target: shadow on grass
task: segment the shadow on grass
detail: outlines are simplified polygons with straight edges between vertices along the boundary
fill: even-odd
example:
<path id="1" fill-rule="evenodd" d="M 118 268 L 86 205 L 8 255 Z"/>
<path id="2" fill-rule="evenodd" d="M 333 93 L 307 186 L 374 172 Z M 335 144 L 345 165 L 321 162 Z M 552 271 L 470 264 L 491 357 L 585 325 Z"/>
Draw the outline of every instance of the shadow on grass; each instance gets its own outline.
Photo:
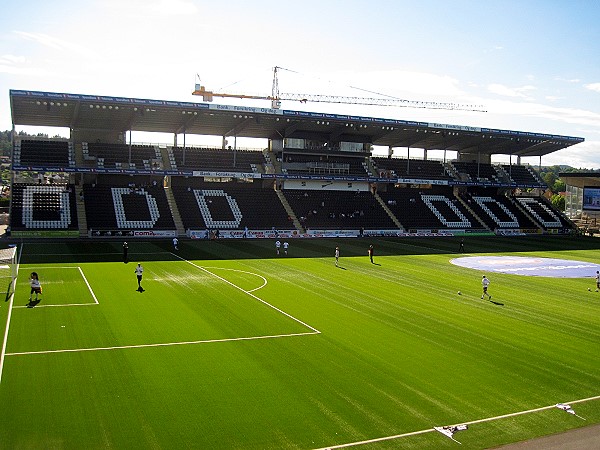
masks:
<path id="1" fill-rule="evenodd" d="M 27 308 L 33 308 L 38 305 L 41 301 L 41 299 L 36 299 L 38 300 L 31 300 L 26 304 Z"/>
<path id="2" fill-rule="evenodd" d="M 464 255 L 456 252 L 459 237 L 453 236 L 438 237 L 324 238 L 290 239 L 293 250 L 293 256 L 289 255 L 285 258 L 323 258 L 333 254 L 336 246 L 340 247 L 346 257 L 364 257 L 369 245 L 374 245 L 380 256 L 445 254 L 452 258 Z M 129 241 L 128 261 L 175 261 L 183 259 L 189 260 L 270 259 L 274 258 L 273 253 L 274 239 L 256 239 L 180 240 L 178 254 L 174 254 L 171 239 L 157 239 L 151 240 Z M 23 245 L 21 263 L 26 264 L 94 262 L 123 262 L 122 240 L 118 239 L 95 241 L 91 239 L 84 240 L 58 241 L 37 240 L 19 241 L 18 246 Z M 469 249 L 469 255 L 481 253 L 502 253 L 600 249 L 600 239 L 588 237 L 555 236 L 547 235 L 525 236 L 473 236 L 466 235 L 464 239 Z"/>

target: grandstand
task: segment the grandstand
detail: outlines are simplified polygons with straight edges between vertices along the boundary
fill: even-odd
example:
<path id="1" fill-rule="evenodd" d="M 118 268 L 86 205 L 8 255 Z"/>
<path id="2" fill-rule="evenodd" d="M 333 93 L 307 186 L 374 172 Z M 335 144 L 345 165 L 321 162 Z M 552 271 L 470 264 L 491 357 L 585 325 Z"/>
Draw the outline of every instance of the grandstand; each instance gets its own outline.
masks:
<path id="1" fill-rule="evenodd" d="M 269 237 L 280 231 L 295 236 L 325 236 L 341 232 L 352 237 L 360 234 L 395 235 L 418 232 L 511 234 L 572 233 L 574 225 L 542 197 L 544 186 L 531 168 L 520 164 L 520 157 L 540 157 L 581 142 L 583 138 L 430 123 L 184 102 L 14 90 L 10 92 L 13 126 L 30 125 L 70 128 L 69 139 L 14 138 L 12 167 L 15 176 L 10 227 L 14 236 L 64 236 L 98 238 L 119 236 L 162 237 L 180 235 L 193 237 L 208 236 L 207 230 L 219 230 L 222 237 Z M 133 143 L 124 130 L 175 134 L 174 145 Z M 222 137 L 222 148 L 178 146 L 176 134 Z M 226 146 L 226 137 L 264 138 L 268 143 L 262 151 Z M 394 148 L 423 149 L 423 159 L 394 157 Z M 426 158 L 429 150 L 455 151 L 456 159 L 439 161 Z M 491 156 L 497 154 L 511 155 L 510 165 L 492 165 Z M 49 186 L 43 183 L 58 173 L 65 184 Z M 374 147 L 388 148 L 388 158 L 374 155 Z M 517 164 L 512 164 L 512 155 L 517 157 Z"/>
<path id="2" fill-rule="evenodd" d="M 597 293 L 592 290 L 598 240 L 546 237 L 574 232 L 574 226 L 545 199 L 542 185 L 529 166 L 491 164 L 494 153 L 539 157 L 582 141 L 578 138 L 467 127 L 318 114 L 195 103 L 21 91 L 10 91 L 14 125 L 69 126 L 69 139 L 14 138 L 10 243 L 19 245 L 3 257 L 5 331 L 0 360 L 0 399 L 12 408 L 0 430 L 5 448 L 237 448 L 450 447 L 454 424 L 461 424 L 463 448 L 490 448 L 591 423 L 598 423 Z M 514 276 L 512 271 L 521 259 L 532 261 L 526 269 L 567 272 L 577 265 L 580 279 Z M 174 134 L 172 144 L 134 143 L 128 130 Z M 178 138 L 182 133 L 222 138 L 222 148 L 188 146 Z M 30 272 L 39 272 L 44 288 L 42 302 L 28 300 Z M 481 299 L 481 271 L 491 272 L 493 301 Z M 236 148 L 237 137 L 263 138 L 264 149 Z M 457 156 L 442 161 L 429 158 L 428 150 L 452 150 Z M 423 149 L 424 158 L 397 157 L 403 147 Z M 145 268 L 142 289 L 132 270 L 139 261 Z M 29 419 L 44 410 L 44 425 L 32 427 Z M 556 407 L 575 404 L 577 418 Z M 454 265 L 460 259 L 490 265 Z M 374 244 L 375 259 L 366 257 L 369 244 Z M 41 381 L 32 383 L 24 373 L 36 374 Z"/>

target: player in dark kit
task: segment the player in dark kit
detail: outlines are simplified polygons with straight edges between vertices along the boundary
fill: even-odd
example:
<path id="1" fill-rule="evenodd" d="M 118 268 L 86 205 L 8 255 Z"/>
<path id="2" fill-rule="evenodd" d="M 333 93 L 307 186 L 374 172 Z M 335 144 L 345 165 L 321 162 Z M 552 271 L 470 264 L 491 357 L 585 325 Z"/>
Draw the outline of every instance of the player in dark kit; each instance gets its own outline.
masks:
<path id="1" fill-rule="evenodd" d="M 368 251 L 368 256 L 369 254 L 370 261 L 373 265 L 374 262 L 373 261 L 374 250 L 373 245 L 370 245 Z"/>
<path id="2" fill-rule="evenodd" d="M 123 245 L 123 261 L 124 263 L 128 263 L 128 246 L 127 242 L 124 242 Z"/>

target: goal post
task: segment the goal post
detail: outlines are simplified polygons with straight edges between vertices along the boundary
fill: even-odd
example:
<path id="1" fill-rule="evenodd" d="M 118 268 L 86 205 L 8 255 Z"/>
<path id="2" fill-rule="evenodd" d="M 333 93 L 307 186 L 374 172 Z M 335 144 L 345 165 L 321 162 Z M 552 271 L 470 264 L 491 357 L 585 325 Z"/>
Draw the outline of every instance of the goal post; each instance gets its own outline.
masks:
<path id="1" fill-rule="evenodd" d="M 18 267 L 17 260 L 17 246 L 13 246 L 5 249 L 0 249 L 0 292 L 4 291 L 6 300 L 8 300 L 14 289 L 14 283 L 16 279 Z"/>

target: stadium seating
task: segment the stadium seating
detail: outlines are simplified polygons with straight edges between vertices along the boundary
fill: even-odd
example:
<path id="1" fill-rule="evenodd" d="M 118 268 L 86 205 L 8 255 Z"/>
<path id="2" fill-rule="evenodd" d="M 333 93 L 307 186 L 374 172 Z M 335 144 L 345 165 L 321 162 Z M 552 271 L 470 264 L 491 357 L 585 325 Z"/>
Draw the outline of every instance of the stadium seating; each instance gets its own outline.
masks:
<path id="1" fill-rule="evenodd" d="M 66 184 L 55 184 L 51 185 L 14 183 L 13 187 L 12 200 L 11 227 L 12 231 L 21 230 L 74 230 L 78 228 L 74 186 Z"/>
<path id="2" fill-rule="evenodd" d="M 545 185 L 535 174 L 529 167 L 518 165 L 502 165 L 502 168 L 507 175 L 510 179 L 510 180 L 518 185 Z"/>
<path id="3" fill-rule="evenodd" d="M 13 164 L 16 166 L 41 166 L 62 168 L 75 167 L 75 153 L 71 142 L 60 140 L 22 140 L 15 142 L 13 154 L 14 159 Z"/>
<path id="4" fill-rule="evenodd" d="M 529 215 L 545 229 L 551 229 L 572 228 L 572 225 L 564 218 L 562 214 L 552 207 L 552 205 L 540 198 L 534 197 L 516 197 L 516 200 Z"/>
<path id="5" fill-rule="evenodd" d="M 326 155 L 304 155 L 295 153 L 293 154 L 286 154 L 282 162 L 282 172 L 290 174 L 304 174 L 327 175 L 353 175 L 366 177 L 368 174 L 364 157 L 353 157 Z"/>
<path id="6" fill-rule="evenodd" d="M 494 231 L 498 229 L 534 229 L 538 227 L 506 196 L 496 194 L 487 190 L 480 190 L 472 194 L 467 194 L 463 195 L 463 199 L 471 209 L 486 225 L 490 230 Z"/>
<path id="7" fill-rule="evenodd" d="M 451 179 L 441 161 L 412 159 L 372 157 L 372 158 L 378 176 L 386 178 L 408 178 L 431 179 Z"/>
<path id="8" fill-rule="evenodd" d="M 155 186 L 136 187 L 107 185 L 93 185 L 85 184 L 84 189 L 85 207 L 88 229 L 97 230 L 111 230 L 115 229 L 124 230 L 175 230 L 175 226 L 163 187 L 159 185 Z"/>
<path id="9" fill-rule="evenodd" d="M 370 192 L 366 191 L 353 192 L 347 191 L 283 190 L 285 197 L 303 226 L 312 229 L 394 229 L 398 228 L 392 220 Z"/>
<path id="10" fill-rule="evenodd" d="M 190 169 L 208 171 L 223 171 L 253 173 L 254 172 L 261 172 L 265 160 L 262 152 L 256 151 L 226 149 L 189 147 L 184 149 L 180 147 L 168 148 L 170 152 L 171 165 L 173 169 Z"/>
<path id="11" fill-rule="evenodd" d="M 450 192 L 444 193 L 440 191 L 429 193 L 419 192 L 412 189 L 391 188 L 386 191 L 380 191 L 379 195 L 399 221 L 407 230 L 468 229 L 481 228 L 480 224 L 473 216 Z"/>
<path id="12" fill-rule="evenodd" d="M 455 161 L 451 163 L 459 174 L 464 174 L 468 177 L 469 181 L 496 182 L 500 181 L 500 177 L 492 164 L 460 161 Z"/>
<path id="13" fill-rule="evenodd" d="M 82 142 L 82 151 L 84 161 L 95 161 L 97 168 L 125 169 L 129 168 L 136 169 L 149 170 L 153 168 L 160 168 L 162 164 L 162 156 L 158 147 L 143 145 L 131 145 L 131 152 L 128 144 L 100 143 L 90 143 Z"/>
<path id="14" fill-rule="evenodd" d="M 235 182 L 219 183 L 204 182 L 200 180 L 181 179 L 175 181 L 172 190 L 185 228 L 194 230 L 209 229 L 238 229 L 265 230 L 275 228 L 281 230 L 295 229 L 275 191 L 271 188 L 262 188 L 261 183 L 239 183 Z"/>

